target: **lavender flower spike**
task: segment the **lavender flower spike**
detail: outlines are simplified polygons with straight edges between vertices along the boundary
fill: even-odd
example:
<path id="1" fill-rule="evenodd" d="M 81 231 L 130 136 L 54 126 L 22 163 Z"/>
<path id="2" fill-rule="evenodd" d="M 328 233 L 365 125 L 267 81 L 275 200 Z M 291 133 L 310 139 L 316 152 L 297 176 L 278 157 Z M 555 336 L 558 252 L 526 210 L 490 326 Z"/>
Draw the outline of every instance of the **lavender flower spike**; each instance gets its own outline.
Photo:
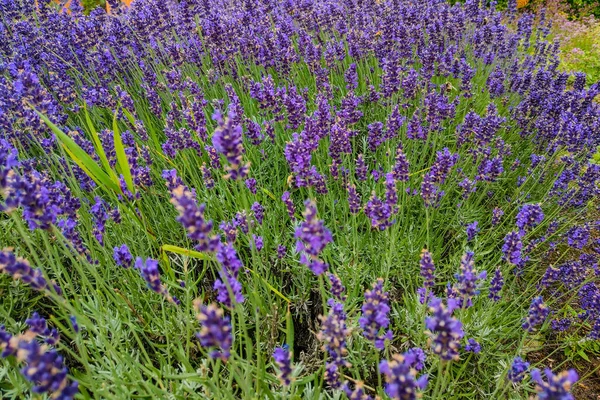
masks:
<path id="1" fill-rule="evenodd" d="M 226 362 L 230 355 L 230 350 L 233 342 L 232 329 L 229 316 L 225 316 L 223 310 L 213 303 L 207 306 L 201 305 L 198 299 L 193 303 L 198 313 L 197 318 L 201 325 L 201 330 L 196 335 L 199 340 L 201 345 L 206 348 L 212 349 L 209 354 L 211 358 L 215 359 L 219 358 Z"/>
<path id="2" fill-rule="evenodd" d="M 544 372 L 547 378 L 547 382 L 543 380 L 542 375 L 539 369 L 535 369 L 531 371 L 531 378 L 536 384 L 536 390 L 538 393 L 538 399 L 543 400 L 574 400 L 575 398 L 571 393 L 572 385 L 577 382 L 579 378 L 577 372 L 573 369 L 556 374 L 555 374 L 547 367 Z"/>
<path id="3" fill-rule="evenodd" d="M 291 382 L 292 367 L 291 366 L 291 356 L 290 351 L 287 345 L 282 346 L 284 347 L 278 347 L 274 350 L 273 354 L 273 358 L 279 370 L 278 378 L 283 385 L 289 386 Z"/>
<path id="4" fill-rule="evenodd" d="M 458 307 L 457 299 L 448 298 L 448 306 L 444 305 L 441 299 L 434 297 L 429 301 L 429 310 L 433 315 L 426 318 L 425 324 L 428 331 L 425 331 L 429 337 L 429 343 L 433 352 L 438 355 L 444 360 L 459 360 L 459 355 L 460 341 L 464 335 L 461 322 L 452 316 L 453 311 Z"/>
<path id="5" fill-rule="evenodd" d="M 318 257 L 328 243 L 333 242 L 332 234 L 324 225 L 323 221 L 318 220 L 317 215 L 317 210 L 314 201 L 307 200 L 305 203 L 306 208 L 303 214 L 305 219 L 295 231 L 295 236 L 297 240 L 296 245 L 296 249 L 301 255 L 300 262 L 310 268 L 315 275 L 320 275 L 327 269 L 328 265 Z"/>
<path id="6" fill-rule="evenodd" d="M 379 278 L 373 285 L 372 290 L 368 290 L 365 294 L 365 301 L 362 307 L 362 315 L 359 321 L 361 327 L 366 338 L 374 342 L 376 349 L 383 350 L 385 345 L 385 340 L 393 340 L 393 335 L 391 330 L 386 330 L 390 323 L 388 315 L 390 311 L 388 300 L 388 293 L 383 291 L 383 279 Z"/>

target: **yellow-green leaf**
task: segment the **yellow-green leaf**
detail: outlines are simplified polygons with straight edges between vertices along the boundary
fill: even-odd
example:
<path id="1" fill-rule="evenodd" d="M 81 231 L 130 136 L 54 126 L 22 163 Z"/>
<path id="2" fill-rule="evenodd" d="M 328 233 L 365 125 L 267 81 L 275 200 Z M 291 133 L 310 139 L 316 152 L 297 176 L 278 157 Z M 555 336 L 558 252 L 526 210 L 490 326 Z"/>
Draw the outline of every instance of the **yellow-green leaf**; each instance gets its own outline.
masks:
<path id="1" fill-rule="evenodd" d="M 187 249 L 176 246 L 170 245 L 164 245 L 161 247 L 163 251 L 170 252 L 174 253 L 204 260 L 213 260 L 212 256 L 196 251 Z"/>
<path id="2" fill-rule="evenodd" d="M 121 172 L 123 176 L 128 188 L 131 193 L 135 193 L 134 190 L 135 190 L 132 177 L 131 170 L 124 147 L 118 127 L 117 120 L 117 113 L 116 111 L 113 120 L 113 128 L 114 146 L 118 164 Z"/>
<path id="3" fill-rule="evenodd" d="M 76 144 L 74 140 L 66 134 L 58 127 L 53 123 L 44 115 L 34 109 L 34 110 L 38 115 L 54 133 L 73 161 L 80 167 L 97 183 L 113 190 L 119 193 L 121 192 L 120 187 L 113 182 L 107 173 L 103 171 L 101 167 L 94 161 L 92 157 L 85 152 L 80 146 Z"/>
<path id="4" fill-rule="evenodd" d="M 107 157 L 98 134 L 91 119 L 86 105 L 84 103 L 84 111 L 89 131 L 94 143 L 96 151 L 104 168 L 108 172 L 110 176 L 113 181 L 117 186 L 119 183 L 118 178 L 116 174 L 112 169 L 110 165 L 109 161 Z"/>

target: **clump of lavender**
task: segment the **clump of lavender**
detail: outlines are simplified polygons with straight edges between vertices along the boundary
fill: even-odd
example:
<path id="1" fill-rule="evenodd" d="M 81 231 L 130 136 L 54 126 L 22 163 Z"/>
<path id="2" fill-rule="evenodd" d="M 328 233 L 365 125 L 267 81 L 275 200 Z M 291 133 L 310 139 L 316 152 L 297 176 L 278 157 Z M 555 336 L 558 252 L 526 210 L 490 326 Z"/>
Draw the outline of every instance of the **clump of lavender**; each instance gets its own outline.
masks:
<path id="1" fill-rule="evenodd" d="M 161 283 L 160 274 L 158 267 L 158 261 L 149 258 L 144 261 L 141 257 L 137 257 L 135 263 L 135 268 L 139 270 L 141 275 L 146 282 L 149 289 L 165 297 L 170 302 L 179 306 L 180 302 L 176 297 L 169 294 L 165 286 Z"/>
<path id="2" fill-rule="evenodd" d="M 133 262 L 133 257 L 127 245 L 123 244 L 124 245 L 114 247 L 113 252 L 113 258 L 116 264 L 124 268 L 128 268 L 132 266 Z"/>
<path id="3" fill-rule="evenodd" d="M 39 343 L 35 339 L 38 333 L 32 330 L 27 331 L 20 335 L 14 336 L 5 331 L 4 326 L 0 326 L 0 348 L 2 351 L 1 356 L 5 358 L 11 356 L 15 356 L 18 362 L 27 365 L 21 369 L 21 373 L 26 379 L 34 384 L 32 391 L 35 393 L 51 393 L 53 398 L 64 400 L 71 400 L 79 392 L 77 380 L 70 382 L 68 378 L 68 370 L 64 364 L 63 357 L 55 350 Z"/>
<path id="4" fill-rule="evenodd" d="M 346 341 L 350 334 L 350 330 L 346 324 L 347 317 L 342 304 L 331 299 L 327 302 L 330 308 L 329 315 L 320 317 L 321 323 L 321 328 L 317 336 L 318 340 L 322 342 L 325 349 L 330 357 L 326 367 L 326 380 L 330 386 L 337 388 L 341 386 L 339 373 L 339 369 L 343 367 L 349 367 L 350 363 L 344 358 L 347 354 L 347 345 Z"/>
<path id="5" fill-rule="evenodd" d="M 197 318 L 201 325 L 201 330 L 196 335 L 202 346 L 211 350 L 209 354 L 211 358 L 215 359 L 219 358 L 226 362 L 230 356 L 230 351 L 233 341 L 231 322 L 229 316 L 225 316 L 223 310 L 214 304 L 207 305 L 202 305 L 199 300 L 195 300 L 194 305 L 198 313 Z"/>
<path id="6" fill-rule="evenodd" d="M 490 283 L 489 293 L 488 297 L 494 301 L 499 301 L 501 297 L 500 292 L 504 284 L 504 280 L 499 267 L 496 270 L 494 275 Z"/>
<path id="7" fill-rule="evenodd" d="M 35 333 L 44 339 L 45 342 L 50 345 L 55 345 L 59 342 L 60 338 L 58 331 L 54 328 L 48 328 L 47 321 L 36 312 L 34 312 L 30 318 L 26 320 L 26 324 L 29 326 L 29 330 Z"/>
<path id="8" fill-rule="evenodd" d="M 282 347 L 278 347 L 274 350 L 273 354 L 273 358 L 279 370 L 278 377 L 282 385 L 289 386 L 291 382 L 292 369 L 291 364 L 291 354 L 287 344 Z"/>
<path id="9" fill-rule="evenodd" d="M 524 320 L 522 327 L 527 331 L 531 332 L 538 326 L 544 323 L 550 312 L 547 306 L 545 305 L 541 296 L 538 296 L 532 300 L 529 310 L 528 315 Z"/>
<path id="10" fill-rule="evenodd" d="M 53 283 L 49 283 L 44 277 L 41 270 L 32 268 L 27 260 L 21 258 L 17 258 L 10 250 L 0 251 L 0 272 L 10 275 L 13 279 L 22 281 L 24 283 L 39 291 L 44 291 L 49 290 L 50 285 L 57 294 L 61 295 L 62 291 L 59 286 Z"/>
<path id="11" fill-rule="evenodd" d="M 390 323 L 388 315 L 390 311 L 388 300 L 388 293 L 383 291 L 383 279 L 379 278 L 373 285 L 372 289 L 365 292 L 365 301 L 362 307 L 362 315 L 359 320 L 359 324 L 363 331 L 363 334 L 366 338 L 374 343 L 376 349 L 381 350 L 385 349 L 385 340 L 393 340 L 392 330 L 387 329 Z"/>
<path id="12" fill-rule="evenodd" d="M 417 378 L 417 365 L 421 362 L 419 353 L 413 351 L 409 351 L 401 355 L 396 353 L 391 360 L 384 360 L 380 362 L 379 367 L 380 372 L 385 375 L 386 382 L 385 389 L 386 394 L 392 399 L 402 400 L 405 399 L 416 399 L 420 397 L 419 390 L 423 390 L 427 387 L 428 380 L 427 374 Z"/>
<path id="13" fill-rule="evenodd" d="M 550 368 L 546 368 L 544 371 L 547 381 L 543 380 L 541 371 L 538 369 L 531 370 L 531 378 L 536 384 L 536 391 L 540 400 L 552 400 L 556 399 L 561 400 L 574 400 L 575 398 L 571 393 L 572 385 L 577 382 L 579 378 L 577 372 L 573 369 L 563 371 L 558 374 L 553 373 Z"/>
<path id="14" fill-rule="evenodd" d="M 538 225 L 542 222 L 544 218 L 544 214 L 539 204 L 527 204 L 522 206 L 517 216 L 517 220 L 516 224 L 518 228 L 521 235 L 524 235 L 527 229 L 528 228 L 532 228 Z"/>
<path id="15" fill-rule="evenodd" d="M 237 121 L 238 116 L 235 111 L 234 107 L 230 107 L 227 117 L 224 118 L 219 110 L 215 111 L 213 118 L 217 123 L 218 126 L 212 137 L 213 145 L 217 152 L 225 156 L 229 164 L 225 167 L 226 173 L 225 178 L 235 180 L 244 178 L 248 175 L 249 163 L 243 165 L 243 155 L 245 152 L 242 141 L 242 128 Z"/>
<path id="16" fill-rule="evenodd" d="M 295 231 L 295 236 L 297 240 L 296 245 L 296 249 L 301 255 L 300 262 L 308 267 L 315 275 L 319 275 L 325 272 L 329 266 L 319 258 L 319 256 L 327 244 L 333 241 L 331 232 L 325 227 L 323 222 L 317 218 L 317 211 L 315 202 L 308 199 L 305 203 L 305 211 L 302 213 L 305 219 Z"/>
<path id="17" fill-rule="evenodd" d="M 529 368 L 530 364 L 522 359 L 521 357 L 515 357 L 511 365 L 511 367 L 507 375 L 509 380 L 514 383 L 520 383 L 523 379 L 526 373 Z"/>
<path id="18" fill-rule="evenodd" d="M 458 300 L 449 298 L 447 302 L 447 306 L 443 304 L 441 299 L 434 297 L 429 301 L 429 310 L 433 315 L 426 318 L 425 323 L 427 330 L 426 332 L 429 337 L 428 341 L 433 352 L 438 355 L 444 360 L 458 360 L 459 356 L 460 342 L 464 335 L 461 322 L 452 316 L 453 312 L 458 306 Z"/>

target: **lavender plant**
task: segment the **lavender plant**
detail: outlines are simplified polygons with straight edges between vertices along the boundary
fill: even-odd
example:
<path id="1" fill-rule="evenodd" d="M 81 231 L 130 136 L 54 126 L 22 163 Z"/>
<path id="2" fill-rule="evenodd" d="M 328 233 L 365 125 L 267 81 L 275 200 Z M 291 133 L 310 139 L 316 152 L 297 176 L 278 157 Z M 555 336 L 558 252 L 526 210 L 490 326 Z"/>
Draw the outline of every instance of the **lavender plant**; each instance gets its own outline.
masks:
<path id="1" fill-rule="evenodd" d="M 0 2 L 0 323 L 0 390 L 4 399 L 21 399 L 40 392 L 54 398 L 380 398 L 572 398 L 594 389 L 593 375 L 599 350 L 591 344 L 600 337 L 600 219 L 600 167 L 593 158 L 600 143 L 600 84 L 561 70 L 558 42 L 549 36 L 549 20 L 513 5 L 506 11 L 496 10 L 495 2 L 296 0 L 185 0 L 109 1 L 110 10 L 83 8 L 80 1 L 7 0 Z"/>

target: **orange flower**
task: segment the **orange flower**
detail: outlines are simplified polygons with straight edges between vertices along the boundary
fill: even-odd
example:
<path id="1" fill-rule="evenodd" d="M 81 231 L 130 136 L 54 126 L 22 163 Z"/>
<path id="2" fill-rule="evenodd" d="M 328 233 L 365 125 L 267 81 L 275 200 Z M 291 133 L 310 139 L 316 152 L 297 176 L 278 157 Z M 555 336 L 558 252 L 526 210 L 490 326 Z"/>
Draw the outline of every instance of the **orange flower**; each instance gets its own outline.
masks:
<path id="1" fill-rule="evenodd" d="M 517 0 L 517 8 L 522 8 L 528 5 L 529 1 L 527 0 Z"/>

